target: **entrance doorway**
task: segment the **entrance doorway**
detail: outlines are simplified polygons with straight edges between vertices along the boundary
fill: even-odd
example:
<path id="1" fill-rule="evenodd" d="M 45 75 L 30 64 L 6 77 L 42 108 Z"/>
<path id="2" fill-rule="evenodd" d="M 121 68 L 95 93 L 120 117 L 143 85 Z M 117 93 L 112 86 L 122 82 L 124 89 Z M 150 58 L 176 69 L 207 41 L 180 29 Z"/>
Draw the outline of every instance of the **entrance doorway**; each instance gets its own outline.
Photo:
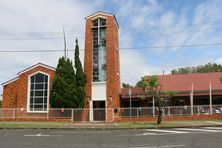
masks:
<path id="1" fill-rule="evenodd" d="M 105 105 L 105 101 L 93 101 L 93 120 L 96 121 L 105 121 L 106 117 Z"/>

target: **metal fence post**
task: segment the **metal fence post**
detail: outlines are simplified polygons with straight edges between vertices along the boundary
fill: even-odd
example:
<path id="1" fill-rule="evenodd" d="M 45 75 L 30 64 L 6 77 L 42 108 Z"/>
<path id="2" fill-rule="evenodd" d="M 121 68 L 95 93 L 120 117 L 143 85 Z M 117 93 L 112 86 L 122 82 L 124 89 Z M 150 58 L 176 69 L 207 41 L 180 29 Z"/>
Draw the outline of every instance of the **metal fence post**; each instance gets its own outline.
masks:
<path id="1" fill-rule="evenodd" d="M 170 107 L 168 107 L 168 116 L 170 116 Z"/>
<path id="2" fill-rule="evenodd" d="M 74 109 L 71 109 L 71 122 L 74 122 Z"/>
<path id="3" fill-rule="evenodd" d="M 15 119 L 15 108 L 13 108 L 13 119 Z"/>
<path id="4" fill-rule="evenodd" d="M 48 109 L 47 116 L 47 121 L 49 118 L 49 113 L 50 109 Z"/>
<path id="5" fill-rule="evenodd" d="M 155 101 L 153 96 L 153 103 L 152 101 L 153 104 L 152 109 L 153 113 L 153 117 L 155 117 Z"/>
<path id="6" fill-rule="evenodd" d="M 112 118 L 113 120 L 111 121 L 114 121 L 114 108 L 110 108 L 112 109 Z"/>
<path id="7" fill-rule="evenodd" d="M 139 109 L 137 107 L 137 117 L 139 117 Z"/>

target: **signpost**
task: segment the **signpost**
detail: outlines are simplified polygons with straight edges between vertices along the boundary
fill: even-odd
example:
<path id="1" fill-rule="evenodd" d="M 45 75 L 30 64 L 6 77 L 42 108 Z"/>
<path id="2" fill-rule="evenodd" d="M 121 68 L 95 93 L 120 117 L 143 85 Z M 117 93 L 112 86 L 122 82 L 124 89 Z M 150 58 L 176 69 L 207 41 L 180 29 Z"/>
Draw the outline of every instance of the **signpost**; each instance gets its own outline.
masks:
<path id="1" fill-rule="evenodd" d="M 210 98 L 209 96 L 210 100 L 209 102 L 211 103 L 209 103 L 210 105 L 210 113 L 211 115 L 213 113 L 212 108 L 212 90 L 211 81 L 209 84 L 209 92 Z"/>
<path id="2" fill-rule="evenodd" d="M 131 96 L 132 94 L 131 87 L 128 92 L 128 94 L 130 98 L 130 121 L 131 119 L 132 111 L 131 110 L 132 105 L 131 101 L 132 103 Z"/>

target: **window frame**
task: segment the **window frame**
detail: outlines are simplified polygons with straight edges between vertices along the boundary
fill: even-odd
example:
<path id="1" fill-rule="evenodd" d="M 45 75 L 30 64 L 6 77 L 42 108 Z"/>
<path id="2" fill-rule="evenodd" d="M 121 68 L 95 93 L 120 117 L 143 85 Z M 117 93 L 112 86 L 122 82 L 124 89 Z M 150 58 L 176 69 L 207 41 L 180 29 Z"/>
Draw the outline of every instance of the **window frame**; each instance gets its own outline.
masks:
<path id="1" fill-rule="evenodd" d="M 27 86 L 28 84 L 27 93 L 27 112 L 30 113 L 48 113 L 49 109 L 49 92 L 50 94 L 49 89 L 50 79 L 50 75 L 46 73 L 41 71 L 36 71 L 38 72 L 32 73 L 32 74 L 28 76 L 28 82 Z M 48 76 L 47 92 L 47 104 L 46 111 L 31 111 L 30 108 L 30 100 L 31 86 L 31 77 L 39 73 L 47 76 Z"/>

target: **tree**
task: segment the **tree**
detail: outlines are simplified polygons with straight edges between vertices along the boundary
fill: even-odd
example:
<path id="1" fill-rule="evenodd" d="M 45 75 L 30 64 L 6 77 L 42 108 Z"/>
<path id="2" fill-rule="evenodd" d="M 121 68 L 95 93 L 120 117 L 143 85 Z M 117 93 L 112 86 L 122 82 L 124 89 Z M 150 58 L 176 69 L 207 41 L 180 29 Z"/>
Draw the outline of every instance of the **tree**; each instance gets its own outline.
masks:
<path id="1" fill-rule="evenodd" d="M 66 59 L 63 57 L 59 59 L 57 67 L 55 73 L 55 75 L 51 90 L 50 95 L 50 103 L 52 108 L 74 108 L 80 106 L 77 104 L 79 104 L 78 100 L 76 96 L 76 86 L 75 75 L 72 63 L 70 59 Z"/>
<path id="2" fill-rule="evenodd" d="M 0 100 L 0 108 L 2 108 L 2 100 Z"/>
<path id="3" fill-rule="evenodd" d="M 125 83 L 122 83 L 122 87 L 125 88 L 133 88 L 133 86 L 129 84 Z"/>
<path id="4" fill-rule="evenodd" d="M 197 67 L 187 67 L 175 69 L 174 68 L 171 72 L 171 74 L 181 74 L 196 73 L 200 73 L 215 72 L 222 72 L 222 65 L 214 63 L 208 63 L 208 64 L 196 66 Z"/>
<path id="5" fill-rule="evenodd" d="M 79 104 L 79 106 L 77 106 L 82 108 L 84 105 L 84 101 L 86 92 L 85 88 L 86 84 L 86 76 L 83 71 L 82 65 L 79 57 L 79 50 L 78 41 L 76 38 L 75 53 L 75 63 L 74 67 L 75 65 L 76 75 L 76 80 L 77 90 L 77 94 L 76 94 L 78 98 Z"/>
<path id="6" fill-rule="evenodd" d="M 158 116 L 157 124 L 160 124 L 161 123 L 162 115 L 162 111 L 160 94 L 160 90 L 161 84 L 160 86 L 159 80 L 157 76 L 150 76 L 148 77 L 142 77 L 141 82 L 140 80 L 138 84 L 137 82 L 137 86 L 143 88 L 145 92 L 148 92 L 152 98 L 153 97 L 156 101 L 157 99 L 159 113 Z"/>
<path id="7" fill-rule="evenodd" d="M 143 88 L 145 92 L 148 92 L 150 96 L 154 98 L 155 102 L 157 103 L 158 111 L 159 111 L 158 114 L 157 124 L 161 124 L 163 111 L 162 108 L 163 106 L 167 103 L 168 99 L 175 95 L 176 92 L 172 91 L 169 91 L 161 92 L 162 86 L 159 81 L 159 78 L 156 76 L 150 76 L 148 77 L 142 77 L 140 81 L 137 84 L 137 86 Z M 146 99 L 143 95 L 142 98 L 142 99 Z"/>
<path id="8" fill-rule="evenodd" d="M 220 81 L 222 84 L 222 77 L 220 77 Z"/>

